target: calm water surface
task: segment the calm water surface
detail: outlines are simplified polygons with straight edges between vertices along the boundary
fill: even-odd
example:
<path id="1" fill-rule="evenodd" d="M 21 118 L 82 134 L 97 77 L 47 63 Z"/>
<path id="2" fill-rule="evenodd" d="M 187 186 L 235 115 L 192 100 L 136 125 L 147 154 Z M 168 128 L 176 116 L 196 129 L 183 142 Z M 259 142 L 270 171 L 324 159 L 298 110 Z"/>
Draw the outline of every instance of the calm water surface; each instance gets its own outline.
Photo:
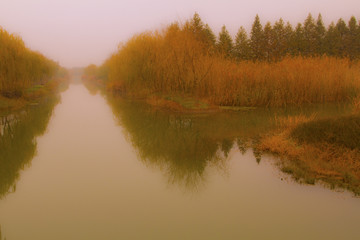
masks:
<path id="1" fill-rule="evenodd" d="M 357 239 L 360 235 L 360 200 L 349 193 L 336 192 L 319 186 L 298 185 L 278 171 L 272 158 L 266 155 L 261 158 L 245 145 L 251 137 L 273 126 L 273 113 L 265 111 L 260 112 L 183 115 L 161 112 L 139 104 L 119 99 L 106 99 L 98 94 L 92 94 L 82 85 L 72 85 L 60 98 L 49 100 L 46 104 L 35 106 L 25 111 L 2 118 L 0 133 L 0 239 L 14 240 L 83 239 Z"/>

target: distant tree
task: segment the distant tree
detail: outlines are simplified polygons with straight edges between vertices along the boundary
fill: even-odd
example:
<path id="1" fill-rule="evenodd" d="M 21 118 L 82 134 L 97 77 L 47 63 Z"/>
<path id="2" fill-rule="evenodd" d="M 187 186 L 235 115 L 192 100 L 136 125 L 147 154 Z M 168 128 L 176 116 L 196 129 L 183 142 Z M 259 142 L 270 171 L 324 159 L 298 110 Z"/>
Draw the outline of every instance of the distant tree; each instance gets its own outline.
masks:
<path id="1" fill-rule="evenodd" d="M 321 14 L 319 14 L 316 23 L 316 40 L 315 44 L 316 54 L 319 55 L 323 55 L 325 52 L 325 39 L 326 29 L 323 22 Z"/>
<path id="2" fill-rule="evenodd" d="M 278 61 L 282 59 L 286 54 L 287 48 L 287 42 L 284 21 L 280 18 L 274 25 L 273 29 L 272 33 L 273 31 L 273 59 L 274 61 Z"/>
<path id="3" fill-rule="evenodd" d="M 288 21 L 287 23 L 284 31 L 285 43 L 286 47 L 285 48 L 285 55 L 292 54 L 293 52 L 294 40 L 295 42 L 294 35 L 294 31 L 292 26 Z"/>
<path id="4" fill-rule="evenodd" d="M 195 13 L 192 19 L 186 23 L 184 28 L 189 31 L 193 33 L 197 40 L 201 41 L 203 43 L 205 48 L 207 48 L 209 52 L 212 52 L 214 49 L 216 41 L 216 37 L 212 30 L 211 29 L 208 24 L 204 24 L 204 23 L 201 19 L 198 13 Z"/>
<path id="5" fill-rule="evenodd" d="M 264 27 L 263 32 L 263 40 L 261 44 L 262 48 L 263 56 L 264 59 L 268 61 L 272 61 L 273 59 L 274 49 L 274 38 L 275 38 L 274 34 L 273 29 L 270 22 L 267 22 Z"/>
<path id="6" fill-rule="evenodd" d="M 304 30 L 301 24 L 302 23 L 298 23 L 298 24 L 295 29 L 294 34 L 293 45 L 292 54 L 296 56 L 299 55 L 303 55 L 303 54 L 305 47 L 305 43 Z"/>
<path id="7" fill-rule="evenodd" d="M 336 25 L 332 22 L 329 26 L 326 33 L 325 38 L 325 53 L 329 56 L 336 56 L 337 52 L 337 46 L 336 48 L 337 43 L 335 41 L 337 37 L 337 32 L 335 26 Z"/>
<path id="8" fill-rule="evenodd" d="M 263 40 L 263 31 L 262 26 L 260 22 L 260 19 L 258 15 L 256 15 L 254 22 L 252 26 L 250 37 L 250 47 L 252 52 L 252 56 L 253 60 L 262 60 L 264 56 L 263 52 L 263 48 L 262 44 Z"/>
<path id="9" fill-rule="evenodd" d="M 234 55 L 236 59 L 236 60 L 240 61 L 241 60 L 249 60 L 251 56 L 250 53 L 251 55 L 250 43 L 246 32 L 244 28 L 242 27 L 240 27 L 238 31 L 235 40 L 234 51 Z"/>
<path id="10" fill-rule="evenodd" d="M 196 34 L 201 34 L 204 28 L 204 24 L 201 19 L 198 13 L 196 11 L 195 14 L 194 14 L 192 19 L 191 20 L 189 25 L 189 29 L 193 31 Z"/>
<path id="11" fill-rule="evenodd" d="M 353 16 L 352 16 L 349 21 L 348 26 L 348 35 L 346 41 L 346 45 L 347 57 L 348 55 L 350 59 L 353 60 L 359 57 L 360 46 L 359 31 L 358 33 L 359 26 L 355 17 Z"/>
<path id="12" fill-rule="evenodd" d="M 311 14 L 309 14 L 304 23 L 303 31 L 304 37 L 304 44 L 303 55 L 306 56 L 313 56 L 316 54 L 317 34 L 316 25 L 314 19 Z"/>
<path id="13" fill-rule="evenodd" d="M 349 30 L 344 20 L 340 18 L 337 23 L 335 27 L 336 31 L 336 36 L 335 40 L 336 46 L 336 56 L 341 57 L 345 57 L 346 55 L 346 51 L 347 47 L 346 45 L 346 41 L 349 31 Z"/>
<path id="14" fill-rule="evenodd" d="M 212 50 L 215 48 L 216 42 L 216 36 L 208 24 L 206 24 L 203 30 L 204 31 L 205 41 L 209 48 Z"/>
<path id="15" fill-rule="evenodd" d="M 222 28 L 220 34 L 219 32 L 219 37 L 217 45 L 217 49 L 219 53 L 226 57 L 231 57 L 233 54 L 233 41 L 229 33 L 224 25 Z"/>

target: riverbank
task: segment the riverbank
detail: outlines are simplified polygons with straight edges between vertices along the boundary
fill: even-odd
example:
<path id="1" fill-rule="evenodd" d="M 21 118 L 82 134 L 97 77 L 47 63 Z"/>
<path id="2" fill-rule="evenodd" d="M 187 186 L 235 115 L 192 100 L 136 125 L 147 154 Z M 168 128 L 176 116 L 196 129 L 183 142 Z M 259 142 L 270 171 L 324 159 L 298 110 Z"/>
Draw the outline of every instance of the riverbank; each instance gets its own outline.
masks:
<path id="1" fill-rule="evenodd" d="M 59 78 L 53 79 L 44 84 L 35 85 L 23 91 L 22 95 L 18 97 L 6 97 L 0 94 L 0 114 L 5 115 L 10 112 L 16 111 L 26 107 L 30 105 L 35 105 L 42 101 L 42 100 L 47 98 L 59 92 L 66 90 L 69 84 L 69 80 L 68 76 L 63 78 Z"/>
<path id="2" fill-rule="evenodd" d="M 264 153 L 270 153 L 279 157 L 278 164 L 282 171 L 289 174 L 296 180 L 302 183 L 311 184 L 321 182 L 332 188 L 341 188 L 353 191 L 356 195 L 360 195 L 360 113 L 356 113 L 346 116 L 321 119 L 316 119 L 316 117 L 301 117 L 282 119 L 278 119 L 279 126 L 277 130 L 267 134 L 262 138 L 256 148 Z"/>

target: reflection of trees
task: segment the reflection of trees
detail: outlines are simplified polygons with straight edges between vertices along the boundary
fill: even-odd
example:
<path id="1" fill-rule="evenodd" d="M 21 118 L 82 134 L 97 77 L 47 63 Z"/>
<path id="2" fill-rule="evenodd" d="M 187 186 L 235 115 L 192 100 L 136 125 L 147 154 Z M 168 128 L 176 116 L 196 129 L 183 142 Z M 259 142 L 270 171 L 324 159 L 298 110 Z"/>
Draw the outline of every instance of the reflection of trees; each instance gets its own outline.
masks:
<path id="1" fill-rule="evenodd" d="M 113 109 L 115 115 L 128 134 L 129 139 L 137 150 L 142 160 L 147 164 L 154 165 L 163 170 L 168 177 L 170 182 L 183 184 L 187 187 L 196 187 L 203 179 L 205 170 L 208 165 L 214 166 L 223 167 L 228 155 L 234 144 L 240 143 L 238 145 L 245 153 L 247 139 L 257 135 L 261 131 L 269 128 L 271 121 L 270 113 L 265 111 L 261 114 L 251 112 L 243 113 L 190 114 L 179 114 L 155 110 L 149 106 L 139 103 L 131 103 L 127 101 L 119 99 L 110 99 L 109 102 Z"/>
<path id="2" fill-rule="evenodd" d="M 56 97 L 51 97 L 47 101 L 36 106 L 30 107 L 23 111 L 6 116 L 0 117 L 0 198 L 4 197 L 7 193 L 16 191 L 16 182 L 19 177 L 19 172 L 31 163 L 32 159 L 36 153 L 36 137 L 42 135 L 45 131 L 49 120 L 52 114 L 53 108 L 57 104 L 59 99 Z"/>

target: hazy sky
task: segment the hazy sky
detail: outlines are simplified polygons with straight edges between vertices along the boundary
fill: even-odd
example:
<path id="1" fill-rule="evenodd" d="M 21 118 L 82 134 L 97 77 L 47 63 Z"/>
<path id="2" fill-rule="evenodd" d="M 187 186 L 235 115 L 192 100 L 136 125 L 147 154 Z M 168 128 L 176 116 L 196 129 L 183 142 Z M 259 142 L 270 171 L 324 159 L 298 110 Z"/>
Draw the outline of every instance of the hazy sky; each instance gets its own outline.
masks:
<path id="1" fill-rule="evenodd" d="M 0 25 L 10 32 L 19 34 L 30 48 L 41 52 L 66 67 L 86 66 L 91 63 L 99 64 L 115 51 L 119 42 L 125 41 L 134 34 L 146 30 L 158 29 L 176 20 L 184 21 L 189 18 L 197 11 L 205 22 L 209 24 L 217 34 L 223 24 L 227 26 L 231 34 L 234 35 L 241 24 L 249 30 L 256 14 L 258 13 L 263 25 L 268 21 L 274 22 L 281 17 L 286 21 L 290 21 L 294 25 L 298 22 L 302 22 L 310 12 L 315 17 L 321 12 L 326 24 L 337 20 L 341 17 L 348 21 L 352 14 L 360 20 L 360 0 L 221 0 L 212 1 L 198 0 L 154 0 L 150 1 L 144 0 L 0 0 Z"/>

